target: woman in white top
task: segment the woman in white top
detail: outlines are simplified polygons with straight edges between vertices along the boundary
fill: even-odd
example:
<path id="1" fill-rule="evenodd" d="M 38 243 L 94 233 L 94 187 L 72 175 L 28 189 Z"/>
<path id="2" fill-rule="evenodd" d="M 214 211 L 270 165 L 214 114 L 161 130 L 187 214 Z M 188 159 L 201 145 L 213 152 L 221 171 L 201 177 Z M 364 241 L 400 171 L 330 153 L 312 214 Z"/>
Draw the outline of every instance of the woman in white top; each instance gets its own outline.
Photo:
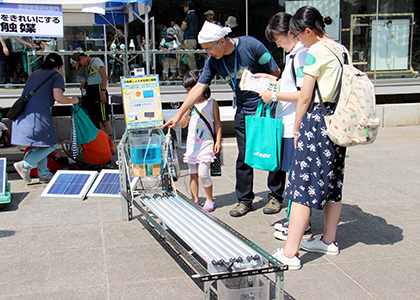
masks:
<path id="1" fill-rule="evenodd" d="M 275 42 L 278 48 L 282 48 L 288 53 L 284 70 L 281 75 L 281 79 L 267 74 L 257 74 L 256 76 L 269 78 L 273 81 L 277 81 L 280 86 L 280 92 L 265 91 L 260 94 L 265 103 L 277 102 L 276 113 L 276 118 L 283 119 L 282 151 L 281 156 L 282 160 L 281 167 L 281 176 L 279 177 L 280 183 L 284 189 L 286 182 L 286 174 L 289 170 L 294 156 L 294 145 L 293 132 L 296 108 L 296 104 L 300 93 L 300 88 L 303 82 L 303 70 L 307 49 L 304 45 L 295 39 L 289 30 L 289 23 L 292 17 L 291 15 L 284 12 L 279 12 L 270 19 L 265 31 L 266 37 L 269 42 Z M 287 239 L 287 233 L 282 230 L 275 233 L 275 237 L 283 240 Z M 278 211 L 282 205 L 278 202 Z M 287 227 L 287 224 L 281 224 L 283 225 Z M 275 209 L 274 204 L 272 209 Z"/>

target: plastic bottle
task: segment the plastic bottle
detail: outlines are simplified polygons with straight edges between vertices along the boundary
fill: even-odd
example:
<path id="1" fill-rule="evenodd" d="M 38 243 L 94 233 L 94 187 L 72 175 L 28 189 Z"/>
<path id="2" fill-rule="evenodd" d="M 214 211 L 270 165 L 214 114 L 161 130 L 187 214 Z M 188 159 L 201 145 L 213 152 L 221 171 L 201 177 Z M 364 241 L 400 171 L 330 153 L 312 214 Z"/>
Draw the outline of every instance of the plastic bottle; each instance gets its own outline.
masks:
<path id="1" fill-rule="evenodd" d="M 131 39 L 129 45 L 129 50 L 131 51 L 135 50 L 135 46 L 134 41 L 135 40 Z"/>

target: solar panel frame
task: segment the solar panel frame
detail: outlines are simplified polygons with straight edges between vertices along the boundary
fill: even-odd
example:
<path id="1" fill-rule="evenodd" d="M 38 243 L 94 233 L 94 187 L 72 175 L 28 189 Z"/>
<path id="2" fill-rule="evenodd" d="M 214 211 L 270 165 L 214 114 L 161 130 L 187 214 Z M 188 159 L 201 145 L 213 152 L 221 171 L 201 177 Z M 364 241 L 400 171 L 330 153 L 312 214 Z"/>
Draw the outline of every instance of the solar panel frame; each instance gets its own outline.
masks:
<path id="1" fill-rule="evenodd" d="M 0 194 L 5 194 L 6 191 L 7 179 L 6 169 L 7 165 L 7 161 L 5 157 L 1 157 L 3 158 L 0 158 Z"/>
<path id="2" fill-rule="evenodd" d="M 68 170 L 58 170 L 42 193 L 40 197 L 63 198 L 73 198 L 84 199 L 86 195 L 98 174 L 98 171 L 90 171 Z"/>
<path id="3" fill-rule="evenodd" d="M 99 174 L 95 181 L 91 187 L 87 195 L 87 197 L 120 197 L 120 189 L 119 170 L 109 169 L 103 169 Z M 113 182 L 113 186 L 111 187 L 111 191 L 107 193 L 102 191 L 98 191 L 98 188 L 100 188 L 100 184 L 103 183 L 103 180 L 108 180 L 105 178 L 109 175 L 116 175 L 118 176 L 118 180 L 117 182 Z M 136 185 L 139 179 L 139 177 L 133 177 L 131 178 L 131 182 L 130 184 L 132 188 Z M 118 187 L 118 191 L 116 194 L 115 191 L 115 187 Z M 109 193 L 112 191 L 114 193 Z"/>

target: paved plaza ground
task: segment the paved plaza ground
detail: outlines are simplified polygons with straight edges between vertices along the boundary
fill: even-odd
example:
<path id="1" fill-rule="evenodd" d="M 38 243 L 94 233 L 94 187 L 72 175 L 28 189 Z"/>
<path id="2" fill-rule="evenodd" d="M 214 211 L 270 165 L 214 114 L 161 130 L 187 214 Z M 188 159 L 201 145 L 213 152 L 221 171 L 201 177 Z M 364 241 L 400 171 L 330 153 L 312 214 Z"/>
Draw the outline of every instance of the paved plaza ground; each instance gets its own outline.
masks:
<path id="1" fill-rule="evenodd" d="M 17 147 L 7 148 L 0 147 L 0 156 L 8 158 L 7 168 L 12 195 L 12 203 L 0 206 L 0 299 L 10 300 L 45 299 L 123 299 L 190 300 L 203 299 L 202 286 L 193 281 L 185 267 L 171 250 L 138 220 L 122 221 L 121 202 L 119 198 L 88 198 L 84 200 L 41 198 L 42 188 L 28 188 L 13 168 L 13 163 L 21 159 L 23 154 Z M 347 154 L 343 199 L 343 208 L 338 228 L 337 237 L 341 252 L 339 256 L 329 256 L 301 251 L 303 267 L 300 271 L 285 271 L 285 299 L 420 299 L 420 134 L 420 126 L 381 128 L 376 142 L 372 145 L 349 148 Z M 255 171 L 254 188 L 255 195 L 254 211 L 241 218 L 231 218 L 228 211 L 236 205 L 235 188 L 235 162 L 237 150 L 234 138 L 226 137 L 223 141 L 223 176 L 213 178 L 216 209 L 213 214 L 270 253 L 277 247 L 283 247 L 285 242 L 273 238 L 273 225 L 286 217 L 286 209 L 275 215 L 264 215 L 262 209 L 267 200 L 266 172 Z M 175 184 L 178 190 L 189 196 L 187 167 L 183 164 L 181 179 Z M 321 234 L 323 225 L 322 211 L 314 211 L 312 221 L 314 234 Z M 273 283 L 274 275 L 267 278 Z"/>

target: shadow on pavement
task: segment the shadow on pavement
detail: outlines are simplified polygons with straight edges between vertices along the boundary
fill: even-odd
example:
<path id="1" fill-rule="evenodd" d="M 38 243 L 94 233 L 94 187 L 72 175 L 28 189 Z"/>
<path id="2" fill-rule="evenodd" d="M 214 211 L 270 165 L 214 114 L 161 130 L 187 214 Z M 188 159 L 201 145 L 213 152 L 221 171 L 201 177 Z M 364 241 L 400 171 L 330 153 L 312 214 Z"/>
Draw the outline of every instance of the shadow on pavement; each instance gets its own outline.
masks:
<path id="1" fill-rule="evenodd" d="M 365 212 L 357 205 L 343 204 L 339 224 L 337 230 L 337 239 L 339 243 L 340 251 L 351 247 L 359 243 L 362 243 L 366 245 L 392 245 L 403 240 L 403 229 L 388 223 L 384 218 Z M 322 234 L 323 228 L 323 211 L 314 211 L 311 219 L 312 229 L 314 235 Z M 316 253 L 308 253 L 302 256 L 302 262 L 303 264 L 318 258 L 323 254 Z"/>
<path id="2" fill-rule="evenodd" d="M 9 237 L 15 235 L 16 231 L 12 230 L 0 230 L 0 238 L 7 237 Z"/>
<path id="3" fill-rule="evenodd" d="M 21 203 L 29 193 L 30 192 L 24 192 L 16 193 L 12 191 L 11 192 L 11 202 L 9 203 L 4 204 L 0 205 L 0 211 L 16 211 Z"/>

